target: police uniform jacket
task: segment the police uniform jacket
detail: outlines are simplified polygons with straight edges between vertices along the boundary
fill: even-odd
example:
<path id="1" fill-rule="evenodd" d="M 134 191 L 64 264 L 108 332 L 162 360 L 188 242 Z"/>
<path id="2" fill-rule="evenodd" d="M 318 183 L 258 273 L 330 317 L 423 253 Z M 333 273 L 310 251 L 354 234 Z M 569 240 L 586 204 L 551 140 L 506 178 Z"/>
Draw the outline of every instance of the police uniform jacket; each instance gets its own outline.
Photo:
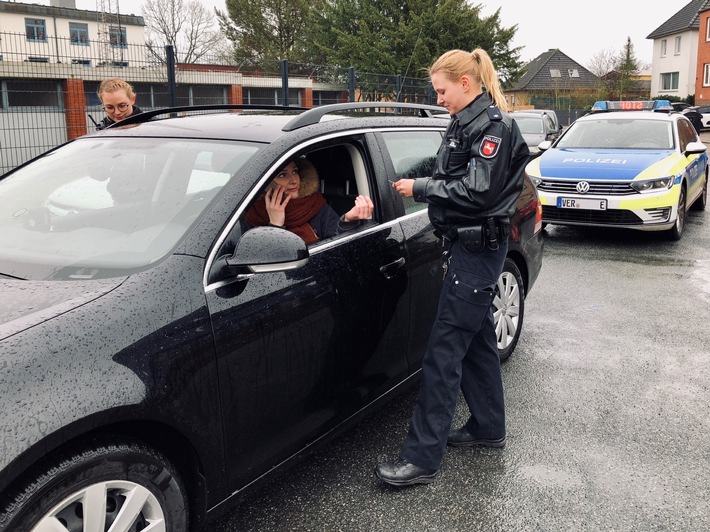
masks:
<path id="1" fill-rule="evenodd" d="M 517 126 L 511 117 L 494 106 L 488 93 L 484 92 L 451 119 L 438 152 L 435 171 L 431 178 L 416 178 L 413 188 L 414 201 L 429 203 L 429 218 L 436 229 L 450 238 L 455 238 L 457 228 L 482 222 L 490 218 L 507 224 L 515 208 L 515 204 L 523 186 L 524 170 L 529 158 L 529 150 Z"/>

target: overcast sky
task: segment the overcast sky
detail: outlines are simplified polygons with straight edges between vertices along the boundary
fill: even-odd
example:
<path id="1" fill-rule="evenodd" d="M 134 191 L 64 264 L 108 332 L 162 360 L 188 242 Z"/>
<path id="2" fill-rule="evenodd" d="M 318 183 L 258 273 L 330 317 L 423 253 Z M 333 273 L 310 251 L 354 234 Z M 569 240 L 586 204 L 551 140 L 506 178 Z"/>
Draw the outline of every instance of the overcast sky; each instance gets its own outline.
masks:
<path id="1" fill-rule="evenodd" d="M 527 62 L 551 48 L 557 48 L 581 65 L 587 67 L 595 54 L 610 49 L 617 53 L 622 51 L 628 36 L 631 39 L 637 59 L 642 63 L 651 63 L 653 44 L 645 37 L 687 4 L 688 0 L 672 0 L 662 3 L 663 9 L 654 8 L 648 0 L 595 0 L 586 3 L 573 0 L 548 0 L 541 2 L 530 0 L 471 0 L 475 4 L 481 5 L 484 17 L 493 14 L 497 8 L 501 8 L 500 18 L 504 27 L 519 26 L 512 46 L 523 46 L 521 58 Z M 122 14 L 141 14 L 142 0 L 116 0 Z M 76 8 L 96 10 L 96 0 L 76 0 Z M 225 10 L 225 0 L 201 0 L 206 7 Z M 33 3 L 49 5 L 49 0 L 37 0 Z"/>

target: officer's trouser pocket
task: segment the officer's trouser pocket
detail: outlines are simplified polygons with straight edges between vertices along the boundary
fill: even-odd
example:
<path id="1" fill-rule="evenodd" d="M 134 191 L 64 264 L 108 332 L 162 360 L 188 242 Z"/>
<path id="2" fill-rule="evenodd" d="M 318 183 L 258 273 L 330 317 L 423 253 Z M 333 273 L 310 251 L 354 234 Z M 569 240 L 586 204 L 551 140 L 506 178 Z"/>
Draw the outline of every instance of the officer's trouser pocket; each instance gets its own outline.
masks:
<path id="1" fill-rule="evenodd" d="M 443 323 L 475 333 L 479 331 L 488 314 L 489 309 L 495 295 L 494 289 L 489 287 L 483 288 L 477 288 L 465 282 L 463 278 L 455 272 L 446 287 L 447 292 L 439 316 Z"/>

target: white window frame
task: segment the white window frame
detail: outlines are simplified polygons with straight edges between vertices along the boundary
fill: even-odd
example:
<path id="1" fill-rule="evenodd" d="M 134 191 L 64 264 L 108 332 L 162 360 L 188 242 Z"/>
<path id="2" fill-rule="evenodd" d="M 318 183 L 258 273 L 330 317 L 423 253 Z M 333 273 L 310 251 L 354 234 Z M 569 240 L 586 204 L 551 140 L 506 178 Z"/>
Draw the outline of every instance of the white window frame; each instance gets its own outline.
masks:
<path id="1" fill-rule="evenodd" d="M 675 42 L 674 55 L 680 55 L 681 53 L 681 42 L 682 36 L 676 36 L 675 38 Z"/>
<path id="2" fill-rule="evenodd" d="M 703 86 L 705 87 L 710 86 L 710 63 L 705 63 L 703 69 Z"/>
<path id="3" fill-rule="evenodd" d="M 662 38 L 661 43 L 660 57 L 666 57 L 667 53 L 667 40 Z"/>
<path id="4" fill-rule="evenodd" d="M 679 72 L 672 72 L 664 73 L 660 74 L 661 78 L 660 82 L 660 86 L 662 91 L 678 91 L 679 85 Z"/>
<path id="5" fill-rule="evenodd" d="M 710 41 L 710 17 L 707 17 L 706 20 L 706 41 Z"/>

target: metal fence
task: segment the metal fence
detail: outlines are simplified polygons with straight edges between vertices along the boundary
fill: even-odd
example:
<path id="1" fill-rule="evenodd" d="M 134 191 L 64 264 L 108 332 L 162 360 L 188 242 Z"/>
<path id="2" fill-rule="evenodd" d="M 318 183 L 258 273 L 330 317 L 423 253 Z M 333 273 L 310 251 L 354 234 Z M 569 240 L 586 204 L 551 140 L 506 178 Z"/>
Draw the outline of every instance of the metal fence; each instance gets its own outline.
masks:
<path id="1" fill-rule="evenodd" d="M 204 58 L 200 64 L 176 64 L 169 60 L 172 51 L 167 47 L 162 57 L 156 57 L 145 44 L 120 44 L 98 49 L 87 46 L 75 39 L 48 36 L 44 42 L 29 41 L 25 33 L 0 33 L 0 175 L 37 155 L 68 140 L 94 131 L 94 124 L 104 117 L 97 91 L 100 81 L 110 77 L 121 77 L 133 85 L 137 95 L 136 105 L 145 110 L 172 106 L 240 103 L 262 105 L 316 106 L 336 102 L 369 100 L 432 103 L 436 101 L 427 79 L 359 72 L 351 68 L 276 61 L 267 62 L 259 69 L 244 70 L 221 57 Z"/>

